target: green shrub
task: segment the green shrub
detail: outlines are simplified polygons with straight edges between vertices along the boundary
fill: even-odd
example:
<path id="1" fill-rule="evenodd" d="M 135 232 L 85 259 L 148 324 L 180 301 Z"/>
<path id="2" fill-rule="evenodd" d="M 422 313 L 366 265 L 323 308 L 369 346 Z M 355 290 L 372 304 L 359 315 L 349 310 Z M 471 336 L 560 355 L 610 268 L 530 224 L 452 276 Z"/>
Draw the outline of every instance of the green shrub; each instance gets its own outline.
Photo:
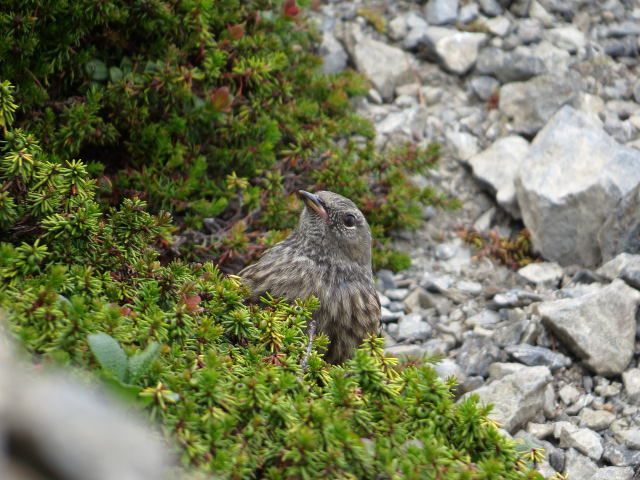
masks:
<path id="1" fill-rule="evenodd" d="M 205 217 L 214 235 L 204 242 L 183 244 L 183 255 L 224 261 L 243 255 L 248 262 L 260 252 L 259 232 L 292 228 L 300 205 L 293 197 L 283 203 L 283 199 L 298 189 L 335 189 L 362 205 L 379 240 L 396 226 L 413 227 L 420 218 L 421 204 L 433 202 L 433 192 L 410 185 L 407 175 L 431 168 L 438 153 L 436 146 L 420 152 L 411 147 L 380 156 L 372 147 L 373 126 L 352 114 L 348 96 L 366 92 L 366 81 L 352 73 L 328 76 L 317 72 L 319 59 L 308 53 L 314 36 L 301 20 L 295 1 L 237 0 L 138 0 L 127 2 L 120 0 L 5 0 L 0 7 L 0 75 L 17 86 L 16 97 L 24 109 L 16 124 L 35 133 L 55 163 L 71 158 L 84 158 L 89 172 L 99 176 L 100 198 L 117 205 L 124 197 L 136 195 L 147 202 L 151 211 L 171 210 L 181 226 L 201 228 Z M 389 255 L 379 254 L 376 259 L 385 260 Z M 377 248 L 387 249 L 383 241 Z"/>
<path id="2" fill-rule="evenodd" d="M 214 264 L 188 264 L 178 261 L 163 265 L 153 244 L 166 241 L 171 227 L 167 214 L 151 216 L 140 199 L 125 199 L 118 208 L 105 208 L 93 201 L 96 186 L 81 161 L 62 161 L 41 147 L 28 132 L 10 129 L 11 87 L 5 82 L 0 86 L 0 105 L 5 123 L 0 150 L 0 182 L 3 199 L 0 252 L 0 308 L 7 312 L 11 331 L 38 362 L 70 364 L 93 371 L 159 422 L 167 438 L 173 442 L 185 468 L 216 478 L 302 478 L 529 479 L 540 478 L 487 418 L 488 408 L 477 406 L 475 397 L 454 405 L 450 382 L 442 383 L 431 366 L 412 364 L 401 368 L 382 354 L 382 339 L 368 338 L 352 360 L 340 367 L 323 363 L 320 352 L 328 338 L 317 336 L 304 372 L 301 365 L 309 343 L 304 330 L 317 301 L 288 303 L 267 298 L 263 307 L 244 305 L 247 293 L 234 276 L 224 276 Z"/>

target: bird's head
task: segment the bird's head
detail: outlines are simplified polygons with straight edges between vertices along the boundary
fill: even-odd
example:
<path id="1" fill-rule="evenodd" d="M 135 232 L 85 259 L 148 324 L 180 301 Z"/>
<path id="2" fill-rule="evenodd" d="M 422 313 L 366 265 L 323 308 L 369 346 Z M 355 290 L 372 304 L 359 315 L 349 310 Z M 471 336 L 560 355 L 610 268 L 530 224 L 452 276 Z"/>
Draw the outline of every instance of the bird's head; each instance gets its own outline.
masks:
<path id="1" fill-rule="evenodd" d="M 371 235 L 370 228 L 363 214 L 352 201 L 338 194 L 327 191 L 320 191 L 315 194 L 299 189 L 298 194 L 305 204 L 296 231 L 312 243 L 326 251 L 331 252 L 338 258 L 345 258 L 364 266 L 371 266 Z"/>

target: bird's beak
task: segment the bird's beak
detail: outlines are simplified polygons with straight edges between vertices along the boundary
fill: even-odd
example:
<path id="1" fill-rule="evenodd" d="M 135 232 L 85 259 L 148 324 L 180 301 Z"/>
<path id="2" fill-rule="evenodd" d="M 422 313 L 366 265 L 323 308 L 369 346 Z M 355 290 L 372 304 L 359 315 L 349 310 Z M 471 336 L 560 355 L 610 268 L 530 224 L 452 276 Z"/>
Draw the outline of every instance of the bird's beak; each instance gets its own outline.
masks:
<path id="1" fill-rule="evenodd" d="M 299 197 L 303 200 L 307 207 L 308 207 L 312 210 L 321 218 L 326 222 L 328 221 L 328 215 L 320 200 L 318 196 L 309 192 L 303 190 L 299 190 L 298 193 Z"/>

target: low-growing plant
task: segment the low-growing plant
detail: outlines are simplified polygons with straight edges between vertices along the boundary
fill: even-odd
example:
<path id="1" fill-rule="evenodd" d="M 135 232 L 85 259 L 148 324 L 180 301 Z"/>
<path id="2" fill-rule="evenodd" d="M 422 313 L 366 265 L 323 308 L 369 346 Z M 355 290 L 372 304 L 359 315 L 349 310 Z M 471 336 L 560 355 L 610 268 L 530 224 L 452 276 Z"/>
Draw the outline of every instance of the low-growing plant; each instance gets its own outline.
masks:
<path id="1" fill-rule="evenodd" d="M 472 228 L 462 228 L 459 233 L 460 237 L 478 250 L 473 258 L 488 257 L 493 258 L 509 268 L 518 269 L 538 260 L 538 255 L 535 254 L 528 230 L 524 229 L 513 238 L 500 237 L 498 232 L 493 230 L 486 232 L 480 232 Z"/>
<path id="2" fill-rule="evenodd" d="M 444 200 L 432 191 L 415 188 L 409 181 L 410 175 L 434 165 L 437 147 L 378 153 L 373 147 L 373 125 L 352 113 L 349 96 L 367 93 L 367 81 L 353 72 L 327 76 L 318 71 L 320 60 L 310 53 L 315 37 L 295 1 L 237 0 L 136 0 L 132 2 L 79 0 L 5 0 L 0 7 L 0 77 L 13 81 L 22 111 L 16 116 L 17 125 L 36 134 L 54 162 L 63 163 L 72 158 L 83 158 L 86 170 L 98 180 L 97 200 L 117 206 L 124 198 L 136 196 L 146 201 L 150 212 L 171 211 L 180 228 L 209 229 L 210 238 L 184 235 L 179 254 L 192 259 L 211 258 L 228 271 L 254 259 L 263 248 L 258 239 L 266 232 L 292 228 L 300 204 L 283 200 L 299 189 L 335 189 L 364 207 L 379 241 L 391 228 L 411 228 L 419 222 L 422 205 Z M 396 258 L 383 252 L 390 247 L 381 241 L 376 244 L 378 262 Z"/>
<path id="3" fill-rule="evenodd" d="M 96 186 L 82 161 L 57 161 L 27 132 L 10 128 L 10 118 L 1 139 L 0 185 L 11 208 L 0 225 L 0 306 L 7 314 L 10 330 L 39 363 L 68 364 L 94 372 L 120 393 L 124 393 L 158 423 L 186 469 L 217 479 L 265 478 L 494 479 L 540 479 L 487 417 L 491 407 L 478 405 L 476 396 L 454 404 L 450 380 L 443 384 L 432 367 L 425 364 L 398 368 L 395 359 L 384 356 L 381 338 L 368 338 L 350 361 L 341 366 L 330 366 L 321 359 L 327 337 L 316 336 L 308 357 L 306 327 L 318 302 L 314 298 L 290 303 L 266 297 L 262 305 L 245 305 L 248 293 L 235 276 L 226 276 L 212 263 L 161 262 L 155 244 L 167 241 L 172 227 L 168 215 L 151 216 L 141 199 L 124 199 L 120 207 L 104 207 L 94 201 Z M 4 85 L 2 105 L 13 105 L 10 86 Z"/>

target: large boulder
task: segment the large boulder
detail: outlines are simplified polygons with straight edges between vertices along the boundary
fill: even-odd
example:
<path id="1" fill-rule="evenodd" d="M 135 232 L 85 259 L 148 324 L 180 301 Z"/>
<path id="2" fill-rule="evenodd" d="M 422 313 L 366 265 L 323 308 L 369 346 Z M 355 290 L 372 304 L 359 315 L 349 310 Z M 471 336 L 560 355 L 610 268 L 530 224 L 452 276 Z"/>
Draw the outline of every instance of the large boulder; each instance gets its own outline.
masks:
<path id="1" fill-rule="evenodd" d="M 636 328 L 636 314 L 640 301 L 640 292 L 628 286 L 621 279 L 616 279 L 606 287 L 578 297 L 544 302 L 538 305 L 537 309 L 545 326 L 554 333 L 567 348 L 584 361 L 591 370 L 600 375 L 608 376 L 621 374 L 626 368 L 633 357 Z"/>
<path id="2" fill-rule="evenodd" d="M 524 223 L 531 233 L 534 246 L 546 259 L 555 261 L 562 265 L 579 264 L 588 267 L 597 266 L 601 260 L 601 253 L 597 238 L 597 234 L 606 219 L 623 197 L 640 183 L 640 151 L 621 145 L 604 131 L 602 124 L 597 118 L 564 105 L 549 121 L 534 139 L 516 180 L 516 192 Z"/>

